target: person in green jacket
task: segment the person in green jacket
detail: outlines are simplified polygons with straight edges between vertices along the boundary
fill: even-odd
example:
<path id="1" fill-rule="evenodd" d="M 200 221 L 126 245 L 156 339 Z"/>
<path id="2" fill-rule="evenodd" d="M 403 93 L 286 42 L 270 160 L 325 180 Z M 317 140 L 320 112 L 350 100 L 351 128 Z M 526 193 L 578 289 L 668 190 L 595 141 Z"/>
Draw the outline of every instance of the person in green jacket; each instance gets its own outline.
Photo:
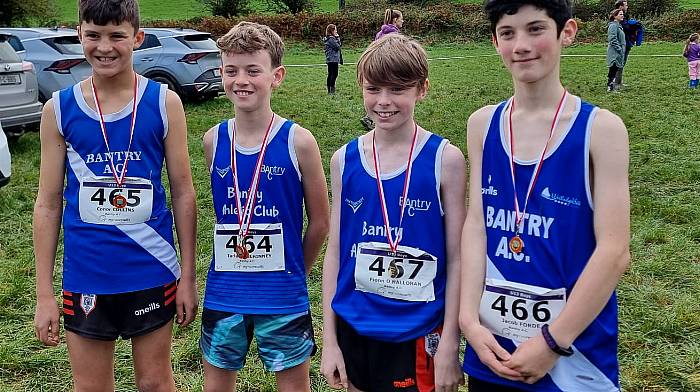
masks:
<path id="1" fill-rule="evenodd" d="M 615 79 L 616 74 L 624 67 L 625 41 L 625 37 L 621 22 L 624 18 L 624 11 L 621 9 L 616 9 L 610 12 L 607 36 L 608 46 L 606 58 L 609 69 L 607 89 L 609 92 L 618 90 L 620 86 Z"/>

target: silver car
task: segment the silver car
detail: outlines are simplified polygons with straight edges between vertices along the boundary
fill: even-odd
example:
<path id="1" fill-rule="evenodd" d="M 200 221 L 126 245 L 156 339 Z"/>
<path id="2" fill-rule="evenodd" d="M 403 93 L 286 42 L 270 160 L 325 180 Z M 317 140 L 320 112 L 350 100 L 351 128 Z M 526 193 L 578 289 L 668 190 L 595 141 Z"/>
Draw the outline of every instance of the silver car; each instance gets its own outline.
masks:
<path id="1" fill-rule="evenodd" d="M 195 99 L 217 97 L 223 90 L 220 70 L 221 64 L 221 57 L 214 41 L 209 33 L 189 29 L 173 28 L 143 28 L 145 39 L 142 45 L 134 53 L 134 67 L 137 72 L 147 77 L 165 84 L 185 99 Z"/>
<path id="2" fill-rule="evenodd" d="M 35 70 L 32 63 L 21 60 L 8 41 L 9 35 L 0 34 L 0 122 L 7 133 L 14 135 L 20 135 L 26 125 L 35 125 L 40 121 L 42 106 L 38 101 L 38 88 Z"/>
<path id="3" fill-rule="evenodd" d="M 36 66 L 39 85 L 39 101 L 44 102 L 50 98 L 53 92 L 73 85 L 91 76 L 91 67 L 84 57 L 82 48 L 76 29 L 60 28 L 0 28 L 0 33 L 11 34 L 9 41 L 22 60 L 31 62 Z"/>

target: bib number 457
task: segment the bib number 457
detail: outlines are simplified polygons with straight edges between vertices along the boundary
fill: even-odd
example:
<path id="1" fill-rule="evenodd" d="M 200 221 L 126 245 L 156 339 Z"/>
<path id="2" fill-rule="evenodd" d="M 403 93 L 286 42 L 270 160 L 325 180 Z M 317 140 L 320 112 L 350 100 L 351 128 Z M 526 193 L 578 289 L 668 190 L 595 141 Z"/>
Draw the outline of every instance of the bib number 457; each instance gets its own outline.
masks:
<path id="1" fill-rule="evenodd" d="M 381 277 L 384 273 L 388 273 L 389 277 L 396 279 L 403 278 L 405 274 L 404 263 L 406 261 L 412 269 L 408 279 L 414 280 L 424 265 L 424 260 L 406 260 L 399 258 L 392 258 L 385 268 L 384 257 L 378 257 L 369 265 L 369 270 L 377 273 L 377 276 Z"/>

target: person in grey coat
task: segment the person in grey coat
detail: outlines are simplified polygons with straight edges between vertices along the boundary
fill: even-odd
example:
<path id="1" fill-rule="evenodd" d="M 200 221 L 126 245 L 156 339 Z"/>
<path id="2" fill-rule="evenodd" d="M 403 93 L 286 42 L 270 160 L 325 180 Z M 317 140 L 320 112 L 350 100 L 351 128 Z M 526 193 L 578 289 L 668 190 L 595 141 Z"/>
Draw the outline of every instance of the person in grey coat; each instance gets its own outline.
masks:
<path id="1" fill-rule="evenodd" d="M 625 44 L 625 37 L 621 22 L 624 18 L 624 11 L 621 9 L 616 9 L 610 12 L 607 35 L 608 45 L 606 58 L 609 69 L 608 76 L 608 82 L 607 87 L 608 91 L 614 91 L 619 89 L 619 85 L 616 80 L 616 75 L 624 66 Z"/>
<path id="2" fill-rule="evenodd" d="M 327 68 L 328 68 L 327 87 L 328 94 L 335 94 L 336 87 L 335 85 L 338 74 L 339 64 L 343 63 L 341 48 L 341 42 L 336 25 L 332 24 L 329 24 L 326 29 L 326 35 L 323 39 Z"/>

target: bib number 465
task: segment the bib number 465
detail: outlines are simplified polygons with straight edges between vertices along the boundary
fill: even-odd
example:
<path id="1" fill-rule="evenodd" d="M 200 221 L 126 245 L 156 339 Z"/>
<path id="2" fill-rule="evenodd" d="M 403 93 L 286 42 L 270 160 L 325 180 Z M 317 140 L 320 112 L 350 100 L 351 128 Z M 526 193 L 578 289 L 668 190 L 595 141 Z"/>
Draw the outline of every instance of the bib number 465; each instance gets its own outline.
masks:
<path id="1" fill-rule="evenodd" d="M 530 314 L 526 305 L 527 301 L 524 299 L 514 299 L 510 305 L 510 309 L 508 309 L 507 302 L 507 297 L 504 295 L 500 295 L 491 305 L 491 309 L 498 311 L 502 317 L 505 317 L 510 311 L 515 319 L 523 321 L 529 318 Z M 551 319 L 551 312 L 547 307 L 550 301 L 540 301 L 533 304 L 532 309 L 532 316 L 537 322 L 546 323 Z"/>
<path id="2" fill-rule="evenodd" d="M 131 207 L 135 207 L 139 205 L 141 201 L 140 194 L 142 190 L 136 189 L 128 189 L 126 192 L 126 196 L 123 195 L 124 189 L 120 188 L 116 188 L 111 190 L 107 196 L 104 188 L 100 188 L 91 196 L 90 201 L 97 202 L 101 206 L 107 203 L 110 205 L 115 205 L 115 198 L 126 198 L 126 206 Z"/>

